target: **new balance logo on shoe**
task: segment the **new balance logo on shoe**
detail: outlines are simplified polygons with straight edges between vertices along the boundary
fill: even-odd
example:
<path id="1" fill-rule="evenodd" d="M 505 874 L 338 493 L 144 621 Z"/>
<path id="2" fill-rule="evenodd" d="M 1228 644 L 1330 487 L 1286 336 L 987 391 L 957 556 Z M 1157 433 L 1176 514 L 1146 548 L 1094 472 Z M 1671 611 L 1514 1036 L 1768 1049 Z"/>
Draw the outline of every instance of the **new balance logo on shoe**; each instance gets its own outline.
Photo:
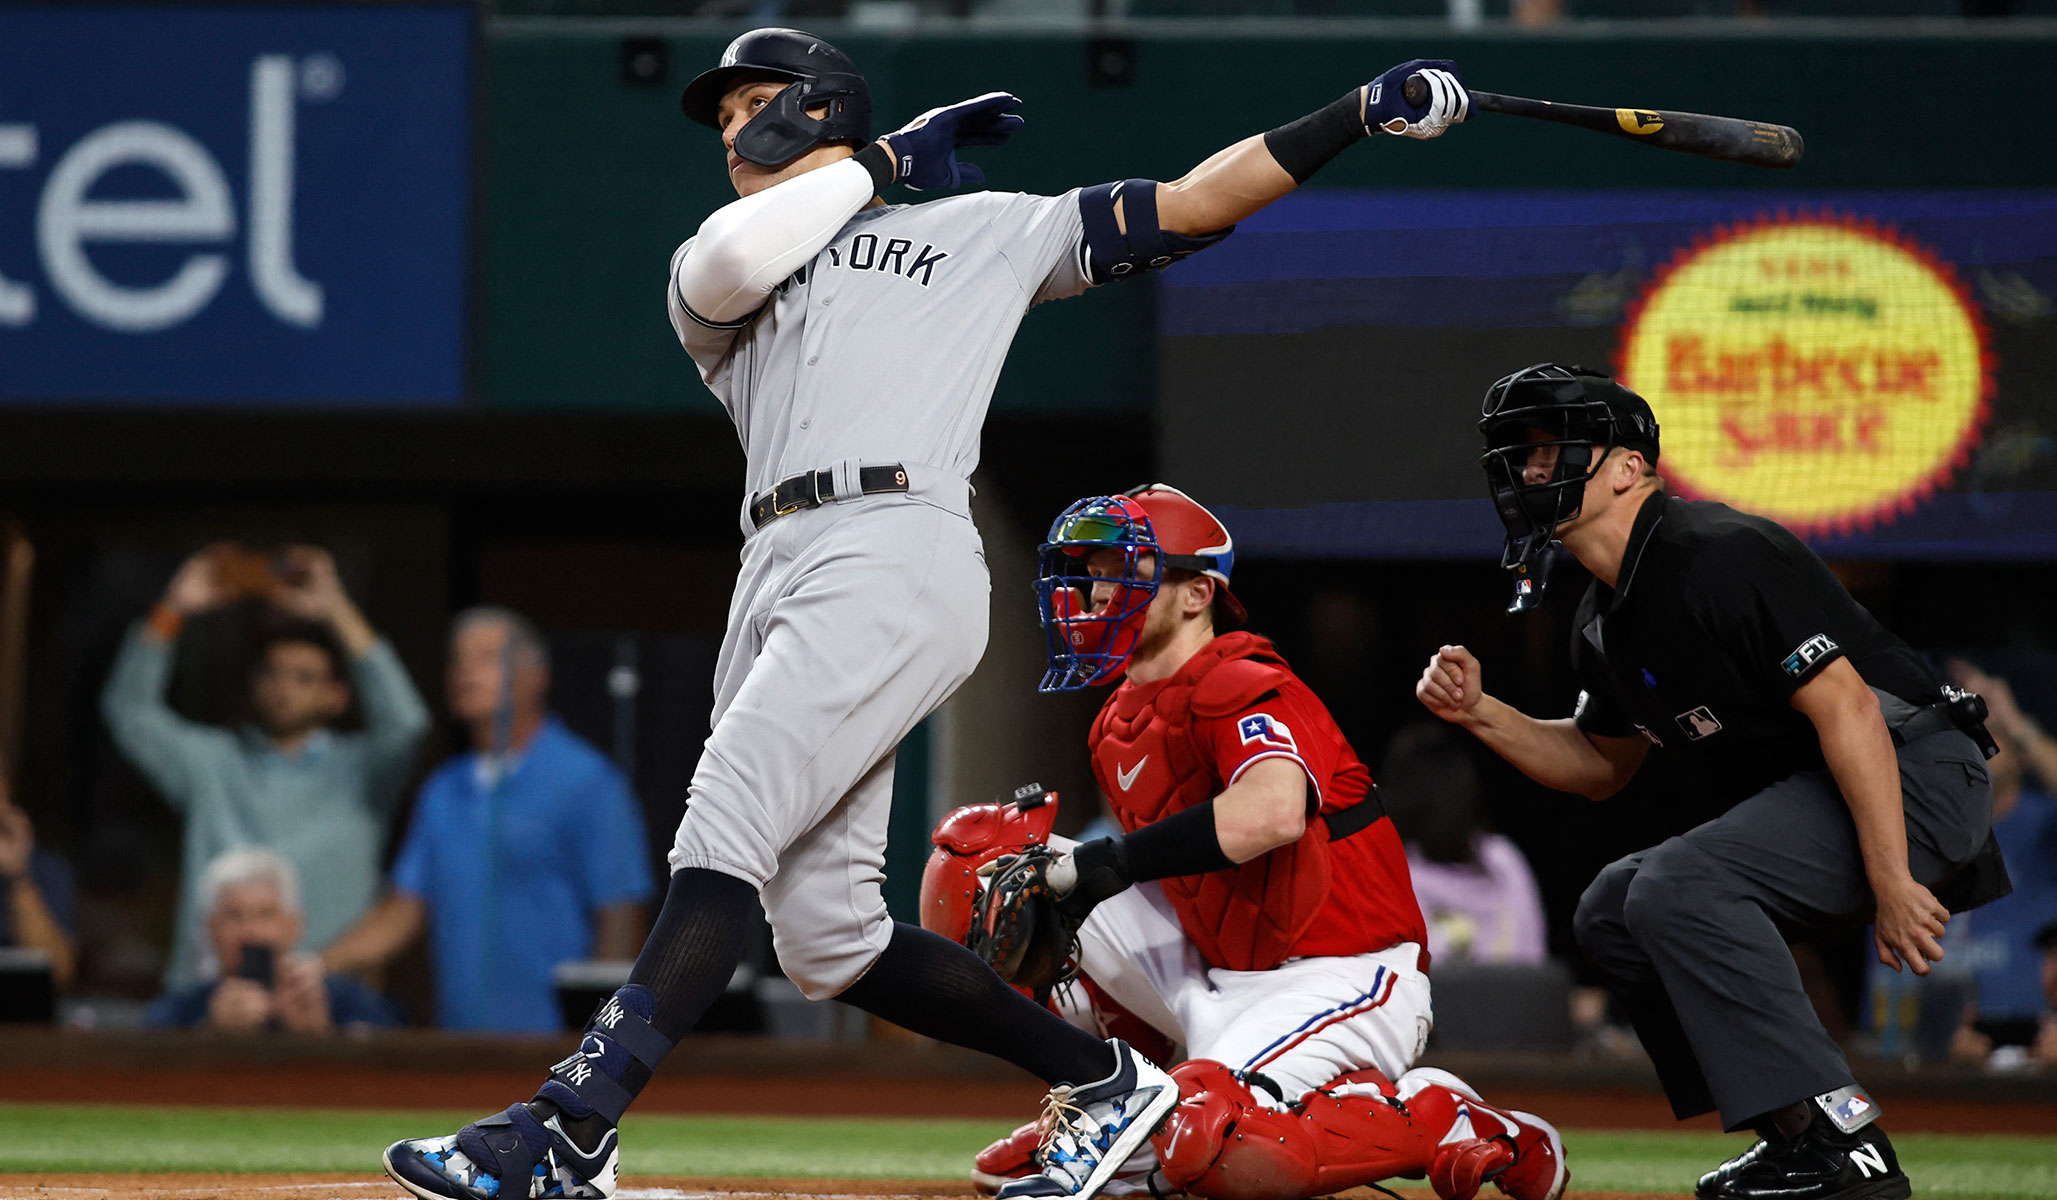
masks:
<path id="1" fill-rule="evenodd" d="M 1863 1145 L 1849 1151 L 1849 1157 L 1867 1181 L 1875 1174 L 1882 1176 L 1888 1174 L 1888 1168 L 1879 1147 L 1872 1145 Z"/>

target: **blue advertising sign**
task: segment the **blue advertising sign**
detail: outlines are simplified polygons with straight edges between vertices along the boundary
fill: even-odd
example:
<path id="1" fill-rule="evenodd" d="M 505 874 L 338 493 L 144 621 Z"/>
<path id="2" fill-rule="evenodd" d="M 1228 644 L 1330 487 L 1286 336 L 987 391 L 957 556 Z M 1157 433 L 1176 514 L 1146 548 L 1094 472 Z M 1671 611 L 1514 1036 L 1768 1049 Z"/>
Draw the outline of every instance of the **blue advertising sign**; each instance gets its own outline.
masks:
<path id="1" fill-rule="evenodd" d="M 472 18 L 466 5 L 336 8 L 131 8 L 78 5 L 0 9 L 0 402 L 78 401 L 428 405 L 457 403 L 464 394 Z"/>

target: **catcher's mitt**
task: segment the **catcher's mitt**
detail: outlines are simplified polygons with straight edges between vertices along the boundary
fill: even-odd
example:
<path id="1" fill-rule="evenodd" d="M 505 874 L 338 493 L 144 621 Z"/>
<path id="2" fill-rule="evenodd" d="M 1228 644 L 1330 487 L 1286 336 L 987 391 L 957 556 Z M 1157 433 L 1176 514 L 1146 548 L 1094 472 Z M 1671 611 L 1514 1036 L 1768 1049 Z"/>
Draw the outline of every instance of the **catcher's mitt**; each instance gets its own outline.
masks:
<path id="1" fill-rule="evenodd" d="M 973 905 L 967 945 L 1009 983 L 1032 990 L 1039 1002 L 1046 1000 L 1052 988 L 1074 976 L 1078 929 L 1084 917 L 1068 913 L 1049 883 L 1048 871 L 1058 855 L 1045 845 L 1030 845 L 1020 854 L 997 859 L 997 868 Z"/>

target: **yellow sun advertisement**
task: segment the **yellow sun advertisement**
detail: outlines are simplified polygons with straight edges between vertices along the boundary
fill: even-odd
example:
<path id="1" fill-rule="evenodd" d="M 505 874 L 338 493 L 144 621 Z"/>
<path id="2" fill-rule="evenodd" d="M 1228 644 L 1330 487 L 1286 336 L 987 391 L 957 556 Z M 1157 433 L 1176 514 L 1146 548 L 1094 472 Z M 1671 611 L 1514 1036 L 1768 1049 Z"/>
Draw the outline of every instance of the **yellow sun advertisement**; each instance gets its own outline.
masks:
<path id="1" fill-rule="evenodd" d="M 1620 366 L 1624 381 L 1647 398 L 1662 428 L 1662 472 L 1680 493 L 1726 502 L 1810 532 L 1866 528 L 1908 510 L 1964 464 L 1985 419 L 1992 378 L 1986 340 L 1976 309 L 1947 263 L 1912 241 L 1876 223 L 1829 216 L 1782 215 L 1723 230 L 1683 250 L 1653 281 L 1625 323 Z"/>

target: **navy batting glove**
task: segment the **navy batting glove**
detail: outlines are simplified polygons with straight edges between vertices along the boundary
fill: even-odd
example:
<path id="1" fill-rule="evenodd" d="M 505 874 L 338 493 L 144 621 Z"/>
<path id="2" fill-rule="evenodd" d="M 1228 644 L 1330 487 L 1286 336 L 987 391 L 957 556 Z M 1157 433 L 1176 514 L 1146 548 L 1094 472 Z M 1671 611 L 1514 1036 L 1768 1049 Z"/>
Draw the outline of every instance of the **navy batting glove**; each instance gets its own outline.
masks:
<path id="1" fill-rule="evenodd" d="M 1389 69 L 1367 85 L 1364 125 L 1368 134 L 1388 132 L 1422 140 L 1439 136 L 1450 126 L 1468 118 L 1470 103 L 1454 60 L 1423 60 L 1417 59 Z M 1404 84 L 1409 76 L 1419 73 L 1431 90 L 1427 104 L 1409 104 L 1404 95 Z"/>
<path id="2" fill-rule="evenodd" d="M 1021 106 L 1022 100 L 1006 92 L 993 92 L 950 106 L 930 110 L 883 139 L 894 156 L 895 180 L 916 191 L 951 190 L 986 179 L 977 165 L 958 161 L 955 151 L 962 146 L 1001 145 L 1026 122 L 1013 111 Z"/>

